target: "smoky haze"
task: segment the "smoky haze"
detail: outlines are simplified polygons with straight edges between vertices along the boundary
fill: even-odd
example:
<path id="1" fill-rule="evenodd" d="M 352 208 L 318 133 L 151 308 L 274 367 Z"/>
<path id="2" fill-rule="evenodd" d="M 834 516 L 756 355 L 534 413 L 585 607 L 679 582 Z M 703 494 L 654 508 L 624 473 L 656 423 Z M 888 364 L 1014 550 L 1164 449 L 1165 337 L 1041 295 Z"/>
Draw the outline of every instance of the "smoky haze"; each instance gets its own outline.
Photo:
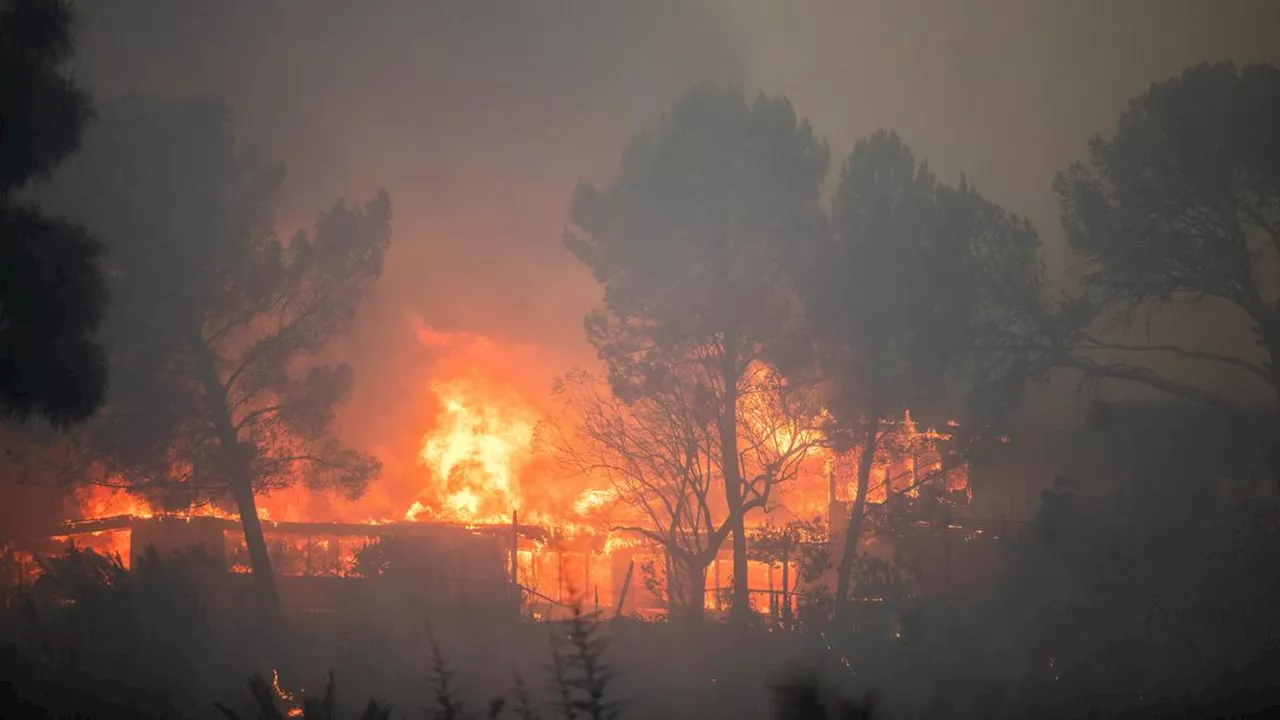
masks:
<path id="1" fill-rule="evenodd" d="M 416 323 L 537 343 L 557 369 L 590 359 L 580 320 L 599 294 L 590 276 L 562 250 L 560 236 L 570 191 L 580 175 L 610 172 L 623 141 L 699 77 L 745 82 L 743 52 L 713 8 L 666 2 L 627 5 L 556 1 L 551 3 L 447 2 L 272 4 L 239 1 L 193 8 L 168 2 L 84 4 L 78 70 L 102 100 L 135 91 L 213 92 L 227 97 L 236 112 L 238 137 L 286 163 L 288 175 L 282 216 L 285 233 L 304 225 L 338 196 L 358 197 L 381 185 L 395 200 L 394 244 L 382 277 L 344 345 L 360 379 L 343 418 L 359 417 L 343 429 L 353 442 L 382 450 L 389 474 L 415 456 L 423 428 L 424 350 L 416 340 Z"/>
<path id="2" fill-rule="evenodd" d="M 177 601 L 144 584 L 135 598 L 127 597 L 134 581 L 105 581 L 98 605 L 62 597 L 58 587 L 38 599 L 45 613 L 34 626 L 55 642 L 84 643 L 90 676 L 99 666 L 114 670 L 147 614 L 148 591 L 173 615 L 173 627 L 145 635 L 137 659 L 157 688 L 179 685 L 209 711 L 209 697 L 230 698 L 249 669 L 268 672 L 292 664 L 316 675 L 333 669 L 340 685 L 349 677 L 361 699 L 384 687 L 405 710 L 420 701 L 423 679 L 441 668 L 427 649 L 439 639 L 471 680 L 477 699 L 510 692 L 511 669 L 540 678 L 545 674 L 547 633 L 532 618 L 569 617 L 573 602 L 587 602 L 587 584 L 566 593 L 564 577 L 595 579 L 595 604 L 622 617 L 627 593 L 645 593 L 645 609 L 670 622 L 632 623 L 638 612 L 608 626 L 618 645 L 621 695 L 638 700 L 638 715 L 663 714 L 675 706 L 697 716 L 763 717 L 769 674 L 796 658 L 822 657 L 847 689 L 866 685 L 888 696 L 889 717 L 920 716 L 963 695 L 981 717 L 988 702 L 1035 708 L 1040 690 L 1058 700 L 1114 691 L 1128 703 L 1129 684 L 1176 694 L 1214 671 L 1253 678 L 1263 673 L 1241 669 L 1249 661 L 1238 649 L 1280 630 L 1274 608 L 1277 585 L 1255 568 L 1272 566 L 1280 540 L 1274 519 L 1280 452 L 1259 438 L 1276 427 L 1252 415 L 1266 392 L 1280 392 L 1276 373 L 1242 374 L 1205 371 L 1203 364 L 1156 364 L 1165 377 L 1224 391 L 1237 426 L 1196 406 L 1167 407 L 1186 397 L 1108 379 L 1107 397 L 1153 401 L 1115 409 L 1083 393 L 1079 366 L 1062 357 L 1043 361 L 1053 378 L 1042 385 L 1020 376 L 1014 396 L 994 397 L 991 423 L 1003 435 L 965 436 L 968 425 L 953 420 L 974 409 L 955 397 L 972 388 L 952 389 L 950 376 L 979 371 L 949 367 L 902 391 L 895 376 L 879 387 L 856 372 L 876 363 L 832 362 L 809 347 L 825 340 L 839 348 L 831 357 L 900 347 L 892 333 L 879 346 L 838 323 L 852 304 L 868 308 L 907 284 L 848 294 L 791 287 L 760 301 L 749 282 L 722 281 L 729 289 L 698 306 L 702 266 L 671 252 L 649 266 L 611 245 L 610 219 L 632 219 L 661 204 L 674 182 L 623 153 L 638 131 L 672 122 L 711 149 L 705 156 L 696 142 L 674 146 L 721 172 L 716 153 L 742 137 L 718 145 L 722 135 L 734 135 L 691 111 L 675 124 L 681 104 L 764 113 L 750 104 L 741 107 L 727 86 L 787 99 L 817 138 L 786 131 L 766 139 L 800 156 L 772 165 L 780 187 L 805 186 L 767 211 L 792 223 L 795 252 L 770 255 L 783 286 L 794 278 L 840 286 L 836 272 L 863 270 L 868 256 L 838 254 L 830 234 L 802 222 L 820 194 L 824 220 L 835 226 L 840 169 L 859 141 L 893 149 L 897 136 L 874 133 L 885 127 L 897 132 L 939 180 L 929 202 L 956 202 L 929 219 L 996 206 L 1030 220 L 1042 244 L 1050 291 L 1077 290 L 1081 264 L 1069 252 L 1054 175 L 1086 157 L 1091 137 L 1115 133 L 1118 118 L 1147 88 L 1204 62 L 1280 65 L 1280 2 L 1238 0 L 1229 4 L 1173 0 L 226 0 L 207 4 L 171 0 L 80 0 L 75 3 L 76 40 L 70 69 L 100 107 L 138 93 L 222 96 L 236 117 L 236 139 L 287 169 L 277 218 L 281 237 L 312 226 L 340 197 L 358 204 L 384 188 L 390 197 L 390 231 L 377 203 L 353 211 L 343 227 L 369 225 L 366 238 L 390 238 L 380 273 L 371 271 L 351 329 L 306 347 L 325 347 L 319 360 L 351 363 L 355 389 L 336 402 L 335 443 L 379 461 L 363 497 L 305 487 L 294 464 L 279 472 L 294 483 L 274 496 L 252 484 L 251 469 L 243 470 L 254 512 L 224 504 L 175 512 L 196 529 L 215 527 L 224 567 L 206 579 L 214 613 L 184 594 Z M 672 292 L 670 302 L 643 319 L 721 307 L 725 297 L 743 300 L 731 310 L 741 324 L 777 324 L 746 343 L 740 378 L 711 374 L 673 380 L 696 388 L 698 401 L 724 402 L 712 421 L 704 408 L 662 406 L 670 397 L 642 397 L 650 406 L 623 402 L 628 388 L 601 372 L 603 357 L 635 337 L 590 337 L 583 318 L 602 306 L 606 291 L 633 310 L 661 293 L 639 285 L 668 287 L 656 271 L 628 286 L 629 275 L 677 267 L 694 279 Z M 634 473 L 667 479 L 689 465 L 699 471 L 703 508 L 691 512 L 698 565 L 689 559 L 688 598 L 676 599 L 679 539 L 653 540 L 652 517 L 623 516 L 624 522 L 593 511 L 622 503 L 615 479 L 609 490 L 588 486 L 610 462 L 626 467 L 630 432 L 646 430 L 660 460 Z M 175 508 L 128 504 L 130 494 L 108 483 L 75 482 L 84 494 L 68 498 L 65 486 L 3 487 L 0 541 L 39 536 L 73 506 L 87 525 L 134 514 L 156 529 Z M 1269 348 L 1257 339 L 1239 308 L 1175 306 L 1154 317 L 1152 340 L 1213 349 L 1255 361 L 1259 368 L 1280 357 L 1280 337 Z M 496 572 L 485 592 L 505 602 L 514 594 L 527 616 L 470 607 L 469 595 L 458 624 L 433 630 L 419 616 L 435 589 L 452 586 L 435 558 L 413 554 L 439 539 L 450 566 Z M 840 602 L 813 594 L 812 616 L 794 617 L 786 583 L 801 588 L 791 530 L 816 550 L 815 587 L 839 575 Z M 803 349 L 776 350 L 793 337 L 774 311 L 824 300 L 828 318 L 810 321 Z M 761 497 L 758 506 L 729 498 L 731 483 L 768 487 L 794 461 L 792 481 L 803 474 L 806 484 L 792 496 Z M 858 406 L 866 418 L 834 420 L 829 407 L 871 397 L 836 386 L 874 386 L 891 410 L 883 419 Z M 225 468 L 240 447 L 239 426 L 215 440 L 226 452 L 212 459 L 193 452 L 210 474 L 234 483 Z M 722 328 L 672 342 L 672 368 L 731 334 Z M 771 382 L 746 426 L 737 384 Z M 190 642 L 195 650 L 166 648 L 167 634 L 191 629 L 185 623 L 216 631 Z M 102 628 L 66 640 L 53 621 L 65 613 Z M 281 565 L 264 573 L 255 565 L 249 525 Z M 291 398 L 271 385 L 262 406 L 237 412 L 268 416 Z M 933 346 L 911 335 L 900 346 L 961 360 L 954 346 Z M 661 492 L 682 492 L 680 508 L 695 504 L 689 488 L 633 489 L 641 506 Z M 392 557 L 397 547 L 381 538 L 431 539 L 421 545 L 401 545 L 399 558 L 378 566 L 372 549 Z M 754 431 L 754 466 L 726 448 Z M 825 395 L 809 407 L 787 406 L 793 379 L 800 392 Z M 899 547 L 886 537 L 907 538 L 902 552 L 929 558 L 899 573 Z M 313 602 L 293 626 L 268 613 Z M 251 604 L 246 589 L 278 576 L 282 591 L 273 586 Z M 666 169 L 684 181 L 707 170 L 692 162 Z M 1000 212 L 1008 237 L 1029 238 L 1033 233 Z M 1091 327 L 1078 328 L 1063 320 L 1072 340 L 1089 347 Z M 653 234 L 673 237 L 688 229 L 661 218 Z M 1239 597 L 1221 601 L 1204 587 L 1244 587 Z M 630 177 L 634 193 L 611 195 L 610 178 Z M 305 638 L 289 649 L 262 626 Z M 109 628 L 92 612 L 134 614 Z M 829 142 L 830 162 L 822 181 L 816 149 Z M 1218 488 L 1238 481 L 1242 490 L 1217 505 Z M 1073 662 L 1064 672 L 1077 685 L 1059 685 L 1054 661 Z M 333 567 L 313 574 L 312 555 L 335 558 Z M 877 445 L 908 436 L 886 461 Z M 930 475 L 937 495 L 922 495 L 916 477 Z M 831 439 L 871 425 L 868 440 Z M 635 559 L 646 542 L 656 547 L 647 567 Z M 296 364 L 262 375 L 292 381 Z M 359 549 L 349 541 L 397 526 Z M 805 253 L 830 255 L 828 265 L 839 268 L 829 273 Z M 283 565 L 305 547 L 305 570 Z M 175 460 L 160 471 L 170 481 L 185 466 Z M 613 543 L 611 532 L 636 532 L 638 540 Z M 667 442 L 681 419 L 695 430 Z M 34 629 L 24 639 L 43 650 L 45 638 Z M 1111 647 L 1136 647 L 1094 665 Z M 751 511 L 762 525 L 732 527 Z M 571 439 L 540 434 L 546 422 Z M 206 675 L 162 659 L 181 657 Z M 24 481 L 0 466 L 3 484 Z M 367 598 L 338 581 L 359 580 Z M 1226 681 L 1213 692 L 1245 694 Z M 920 434 L 909 419 L 920 401 Z M 901 579 L 917 572 L 925 591 Z M 937 255 L 918 263 L 936 274 Z M 910 489 L 895 489 L 895 478 L 910 477 Z M 0 652 L 11 628 L 0 621 Z M 849 635 L 830 643 L 826 627 Z M 705 536 L 723 544 L 709 549 L 698 545 Z M 801 451 L 777 448 L 781 435 Z M 694 607 L 688 627 L 676 613 Z M 565 470 L 579 454 L 576 480 Z M 951 456 L 933 447 L 956 441 Z M 967 579 L 952 567 L 979 568 Z M 152 475 L 131 480 L 144 491 Z M 806 720 L 817 715 L 784 714 L 786 720 Z M 714 439 L 706 428 L 728 422 Z M 511 508 L 529 528 L 514 527 Z M 166 589 L 145 571 L 133 574 Z M 982 195 L 960 187 L 961 176 Z M 580 366 L 601 376 L 574 375 Z M 110 688 L 111 674 L 94 679 Z M 597 455 L 581 451 L 595 440 Z M 280 701 L 294 702 L 276 685 Z M 434 512 L 456 500 L 452 512 Z M 192 404 L 207 413 L 206 399 Z"/>
<path id="3" fill-rule="evenodd" d="M 1110 130 L 1126 101 L 1153 81 L 1198 61 L 1264 62 L 1279 59 L 1280 12 L 1273 3 L 1131 2 L 796 2 L 513 3 L 483 2 L 277 3 L 230 2 L 198 6 L 161 2 L 82 2 L 76 69 L 102 101 L 136 91 L 214 92 L 226 96 L 237 113 L 239 137 L 287 163 L 285 229 L 299 227 L 335 198 L 386 186 L 396 201 L 395 238 L 387 269 L 345 345 L 360 378 L 351 407 L 358 415 L 397 423 L 396 402 L 421 376 L 412 322 L 534 340 L 557 360 L 589 361 L 579 319 L 597 300 L 598 288 L 560 244 L 569 193 L 579 177 L 607 177 L 625 140 L 694 83 L 710 79 L 786 95 L 842 158 L 855 139 L 881 127 L 895 128 L 946 178 L 964 172 L 991 199 L 1030 218 L 1041 232 L 1051 275 L 1062 280 L 1070 273 L 1050 184 L 1054 173 L 1081 157 L 1090 135 Z M 1240 345 L 1234 324 L 1204 323 L 1217 341 Z M 365 442 L 394 428 L 362 420 Z"/>

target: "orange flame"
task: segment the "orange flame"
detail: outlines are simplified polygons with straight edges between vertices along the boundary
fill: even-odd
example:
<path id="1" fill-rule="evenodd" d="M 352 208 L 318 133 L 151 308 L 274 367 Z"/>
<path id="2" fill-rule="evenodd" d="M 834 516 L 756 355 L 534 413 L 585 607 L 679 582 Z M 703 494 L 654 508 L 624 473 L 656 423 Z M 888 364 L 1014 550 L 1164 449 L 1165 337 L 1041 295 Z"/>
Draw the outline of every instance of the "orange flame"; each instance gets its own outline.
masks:
<path id="1" fill-rule="evenodd" d="M 503 520 L 519 506 L 520 494 L 516 479 L 529 458 L 537 416 L 534 410 L 515 397 L 485 398 L 483 389 L 466 379 L 433 383 L 432 388 L 441 404 L 434 428 L 424 436 L 418 460 L 430 470 L 431 494 L 435 496 L 440 514 L 463 521 Z M 416 502 L 406 516 L 415 520 L 424 508 Z"/>
<path id="2" fill-rule="evenodd" d="M 303 710 L 296 700 L 295 696 L 282 688 L 279 682 L 278 670 L 273 669 L 272 682 L 272 687 L 277 696 L 286 704 L 286 716 L 292 718 L 303 716 Z"/>
<path id="3" fill-rule="evenodd" d="M 603 588 L 607 605 L 620 578 L 611 553 L 651 552 L 653 543 L 638 534 L 608 530 L 628 510 L 598 479 L 561 477 L 554 460 L 538 452 L 538 425 L 549 415 L 551 378 L 564 368 L 546 364 L 536 348 L 469 333 L 443 332 L 419 326 L 416 336 L 430 358 L 422 364 L 421 383 L 413 383 L 405 414 L 391 422 L 394 442 L 383 429 L 369 431 L 357 448 L 376 452 L 388 470 L 363 497 L 353 499 L 305 487 L 305 467 L 291 468 L 300 483 L 259 497 L 259 517 L 277 521 L 384 523 L 396 520 L 508 523 L 517 509 L 522 523 L 554 529 L 542 541 L 520 537 L 515 558 L 521 584 L 552 599 L 575 587 L 595 600 Z M 826 516 L 833 500 L 853 499 L 848 480 L 857 476 L 848 456 L 834 457 L 814 425 L 799 422 L 771 391 L 779 380 L 767 366 L 752 365 L 747 381 L 764 389 L 739 396 L 741 469 L 749 478 L 773 470 L 785 458 L 796 470 L 794 479 L 779 487 L 767 512 L 753 514 L 749 524 L 778 512 L 789 517 Z M 920 430 L 909 414 L 897 421 L 891 450 L 877 455 L 868 500 L 882 503 L 890 492 L 908 492 L 912 477 L 936 474 L 942 460 L 935 447 L 947 436 L 931 428 Z M 82 519 L 118 516 L 211 516 L 236 519 L 235 514 L 210 505 L 167 513 L 113 484 L 80 490 L 66 516 Z M 354 555 L 350 540 L 335 537 L 306 540 L 307 573 L 314 562 L 339 575 Z M 99 549 L 129 554 L 128 534 L 106 532 L 90 535 L 86 528 L 75 536 Z M 968 483 L 963 468 L 943 474 L 948 490 L 964 490 Z M 273 686 L 294 717 L 300 710 L 275 676 Z"/>

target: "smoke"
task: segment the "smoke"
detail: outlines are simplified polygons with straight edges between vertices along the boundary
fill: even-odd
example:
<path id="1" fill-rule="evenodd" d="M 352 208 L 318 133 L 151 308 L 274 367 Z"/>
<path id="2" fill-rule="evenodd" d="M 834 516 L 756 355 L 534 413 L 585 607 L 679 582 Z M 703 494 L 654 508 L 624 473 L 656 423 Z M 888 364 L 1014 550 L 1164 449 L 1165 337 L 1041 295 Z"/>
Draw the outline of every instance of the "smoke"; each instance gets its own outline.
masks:
<path id="1" fill-rule="evenodd" d="M 592 278 L 560 246 L 568 195 L 578 178 L 610 176 L 625 141 L 696 81 L 714 80 L 787 95 L 842 157 L 857 138 L 883 126 L 896 128 L 942 176 L 954 179 L 962 170 L 992 200 L 1031 217 L 1045 238 L 1049 270 L 1060 284 L 1070 275 L 1050 182 L 1054 172 L 1082 156 L 1089 135 L 1110 130 L 1128 98 L 1190 64 L 1204 60 L 1279 61 L 1280 9 L 1264 0 L 1225 5 L 1184 2 L 878 2 L 730 0 L 621 3 L 561 0 L 533 3 L 486 0 L 265 3 L 237 0 L 194 7 L 158 0 L 81 3 L 77 71 L 102 101 L 133 91 L 214 92 L 226 96 L 237 111 L 239 136 L 288 164 L 282 231 L 305 225 L 338 196 L 364 198 L 379 186 L 391 191 L 395 214 L 394 240 L 384 276 L 363 308 L 356 329 L 337 351 L 356 365 L 356 391 L 339 419 L 345 439 L 369 449 L 423 431 L 420 393 L 426 368 L 413 325 L 420 320 L 443 332 L 464 331 L 538 345 L 551 369 L 591 362 L 580 319 L 600 296 Z M 1209 318 L 1213 340 L 1248 343 Z M 408 453 L 413 441 L 392 442 Z"/>
<path id="2" fill-rule="evenodd" d="M 717 14 L 697 2 L 599 3 L 582 0 L 524 3 L 461 0 L 457 2 L 303 3 L 220 2 L 193 10 L 164 2 L 82 3 L 78 71 L 101 101 L 135 91 L 212 92 L 226 96 L 237 112 L 237 136 L 286 163 L 288 175 L 281 231 L 303 226 L 339 196 L 364 198 L 379 186 L 390 190 L 394 207 L 394 239 L 384 275 L 361 311 L 356 329 L 337 351 L 356 366 L 356 390 L 339 419 L 346 440 L 367 448 L 394 444 L 411 464 L 418 450 L 407 435 L 421 436 L 430 413 L 421 406 L 421 388 L 431 367 L 414 331 L 419 320 L 442 332 L 463 331 L 539 345 L 559 371 L 592 358 L 581 328 L 582 318 L 599 296 L 592 278 L 561 247 L 563 220 L 571 189 L 582 175 L 607 175 L 616 163 L 619 149 L 639 123 L 651 121 L 693 81 L 706 78 L 728 82 L 744 81 L 742 54 Z M 553 379 L 549 373 L 536 381 L 545 393 Z"/>

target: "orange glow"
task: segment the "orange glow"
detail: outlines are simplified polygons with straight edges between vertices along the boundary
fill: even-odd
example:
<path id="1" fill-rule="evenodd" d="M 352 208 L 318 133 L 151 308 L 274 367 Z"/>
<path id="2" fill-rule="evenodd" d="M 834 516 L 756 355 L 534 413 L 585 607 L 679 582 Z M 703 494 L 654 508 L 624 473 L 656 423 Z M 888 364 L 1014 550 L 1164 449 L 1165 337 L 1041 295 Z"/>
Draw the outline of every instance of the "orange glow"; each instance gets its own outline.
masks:
<path id="1" fill-rule="evenodd" d="M 119 516 L 151 517 L 153 513 L 149 504 L 123 489 L 109 486 L 94 485 L 81 488 L 75 493 L 74 500 L 76 506 L 74 520 Z"/>
<path id="2" fill-rule="evenodd" d="M 286 704 L 286 716 L 292 718 L 303 716 L 303 710 L 296 700 L 293 694 L 286 691 L 280 686 L 279 680 L 278 671 L 273 669 L 272 682 L 272 687 L 277 696 Z"/>
<path id="3" fill-rule="evenodd" d="M 424 513 L 464 521 L 504 521 L 519 505 L 519 489 L 516 478 L 530 458 L 534 428 L 538 419 L 537 412 L 518 397 L 489 395 L 475 383 L 464 379 L 433 383 L 432 387 L 441 405 L 433 430 L 424 435 L 419 460 L 429 471 L 427 495 L 435 501 L 432 508 L 417 500 L 406 515 L 406 519 L 415 520 Z"/>
<path id="4" fill-rule="evenodd" d="M 551 382 L 560 368 L 551 365 L 535 347 L 470 333 L 441 331 L 420 325 L 417 330 L 418 342 L 433 356 L 427 374 L 425 405 L 428 409 L 413 464 L 391 486 L 412 488 L 412 494 L 393 517 L 419 521 L 441 520 L 468 523 L 510 523 L 513 511 L 518 511 L 522 522 L 566 526 L 579 521 L 575 507 L 585 491 L 593 490 L 585 479 L 563 477 L 554 458 L 537 451 L 537 426 L 549 418 Z"/>
<path id="5" fill-rule="evenodd" d="M 275 523 L 297 522 L 366 524 L 448 522 L 473 526 L 511 523 L 516 511 L 522 526 L 540 526 L 548 531 L 537 540 L 522 536 L 514 540 L 517 577 L 534 616 L 552 617 L 565 610 L 555 603 L 575 602 L 608 608 L 618 599 L 629 563 L 659 551 L 636 531 L 614 531 L 610 521 L 641 525 L 601 479 L 568 476 L 539 442 L 540 423 L 554 421 L 551 380 L 565 369 L 547 362 L 536 347 L 466 332 L 446 332 L 419 325 L 415 333 L 424 357 L 419 381 L 404 389 L 410 409 L 401 414 L 404 438 L 354 444 L 382 459 L 385 472 L 359 498 L 307 487 L 304 466 L 291 467 L 297 481 L 291 487 L 260 495 L 257 501 L 277 571 L 283 575 L 349 576 L 359 547 L 378 533 L 308 529 L 306 538 L 277 529 Z M 833 456 L 816 424 L 780 401 L 781 379 L 768 367 L 758 363 L 750 368 L 739 400 L 741 472 L 747 480 L 768 473 L 787 478 L 772 494 L 767 512 L 755 512 L 746 520 L 749 527 L 775 516 L 784 519 L 830 517 L 831 503 L 853 500 L 857 458 L 848 453 Z M 969 482 L 963 467 L 939 475 L 942 460 L 936 448 L 948 436 L 931 428 L 921 430 L 907 413 L 876 457 L 868 500 L 883 503 L 891 492 L 915 493 L 919 478 L 938 475 L 948 491 L 966 491 Z M 215 517 L 238 521 L 234 511 L 211 505 L 166 512 L 127 492 L 116 478 L 111 484 L 87 487 L 76 493 L 64 517 L 81 520 L 117 517 Z M 62 538 L 129 560 L 129 532 L 83 528 Z M 782 578 L 768 567 L 752 565 L 750 580 L 759 611 L 768 609 Z M 228 529 L 223 537 L 229 570 L 249 571 L 243 535 Z M 708 577 L 708 588 L 723 588 L 728 571 L 718 566 Z M 632 580 L 628 607 L 641 601 L 639 571 Z M 707 608 L 724 607 L 710 590 L 706 597 Z M 276 691 L 285 702 L 292 702 L 275 680 Z M 719 499 L 712 511 L 723 512 Z"/>
<path id="6" fill-rule="evenodd" d="M 417 429 L 419 439 L 411 454 L 390 455 L 385 447 L 367 448 L 383 461 L 384 473 L 359 498 L 351 499 L 338 492 L 314 490 L 305 486 L 305 464 L 289 468 L 299 479 L 287 488 L 260 494 L 257 498 L 258 516 L 265 521 L 298 522 L 386 523 L 400 521 L 444 521 L 468 523 L 509 523 L 516 509 L 524 522 L 571 521 L 597 501 L 582 501 L 586 480 L 560 478 L 553 460 L 534 452 L 536 426 L 546 417 L 554 368 L 541 357 L 536 348 L 465 332 L 442 332 L 419 324 L 415 335 L 429 357 L 424 364 L 421 390 L 411 390 L 420 410 L 407 416 L 406 422 Z M 237 518 L 236 512 L 206 504 L 174 512 L 162 510 L 123 489 L 118 479 L 110 485 L 88 486 L 75 494 L 63 517 L 74 520 L 119 516 L 152 517 L 157 515 Z M 288 443 L 288 438 L 271 438 L 271 443 Z"/>
<path id="7" fill-rule="evenodd" d="M 901 420 L 895 422 L 893 429 L 877 451 L 870 477 L 867 502 L 872 503 L 884 503 L 891 493 L 904 493 L 910 496 L 917 496 L 921 484 L 928 482 L 940 483 L 949 492 L 969 492 L 967 467 L 945 468 L 939 450 L 943 442 L 950 439 L 950 435 L 931 428 L 920 430 L 908 411 Z M 838 479 L 838 499 L 844 501 L 856 500 L 857 454 L 855 450 L 835 458 L 833 471 Z M 948 427 L 956 427 L 955 421 L 948 421 Z"/>
<path id="8" fill-rule="evenodd" d="M 117 557 L 124 568 L 129 569 L 131 562 L 131 534 L 126 530 L 105 530 L 87 533 L 79 533 L 74 536 L 56 536 L 49 539 L 56 543 L 69 545 L 73 544 L 83 550 L 89 550 L 107 557 Z"/>
<path id="9" fill-rule="evenodd" d="M 168 511 L 156 508 L 144 499 L 130 493 L 117 483 L 98 485 L 90 485 L 78 489 L 71 498 L 72 505 L 68 513 L 68 521 L 74 521 L 126 516 L 141 518 L 151 518 L 160 515 L 171 517 L 215 517 L 235 520 L 235 514 L 210 504 L 194 506 L 178 511 Z M 260 518 L 268 519 L 266 510 L 260 506 L 258 513 Z"/>

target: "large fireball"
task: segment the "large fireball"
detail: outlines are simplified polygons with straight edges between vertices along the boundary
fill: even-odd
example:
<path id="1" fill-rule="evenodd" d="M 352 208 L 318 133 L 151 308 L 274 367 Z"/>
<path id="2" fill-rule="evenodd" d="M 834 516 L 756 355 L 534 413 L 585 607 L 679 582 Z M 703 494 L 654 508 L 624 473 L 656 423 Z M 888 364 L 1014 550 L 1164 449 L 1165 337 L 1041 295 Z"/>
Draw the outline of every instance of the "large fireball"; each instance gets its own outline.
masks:
<path id="1" fill-rule="evenodd" d="M 434 356 L 429 368 L 430 415 L 417 452 L 418 472 L 417 493 L 404 515 L 407 520 L 445 520 L 467 522 L 510 522 L 512 512 L 544 500 L 541 486 L 551 480 L 540 466 L 533 446 L 536 428 L 544 413 L 549 380 L 534 348 L 466 332 L 443 332 L 420 325 L 417 338 Z"/>
<path id="2" fill-rule="evenodd" d="M 432 486 L 425 494 L 437 498 L 439 514 L 464 521 L 491 520 L 507 517 L 520 503 L 519 473 L 530 459 L 533 436 L 538 417 L 535 411 L 516 394 L 485 386 L 481 381 L 466 378 L 432 383 L 432 389 L 440 405 L 432 428 L 423 438 L 418 460 L 429 469 Z M 417 501 L 406 516 L 414 520 L 427 508 Z"/>

